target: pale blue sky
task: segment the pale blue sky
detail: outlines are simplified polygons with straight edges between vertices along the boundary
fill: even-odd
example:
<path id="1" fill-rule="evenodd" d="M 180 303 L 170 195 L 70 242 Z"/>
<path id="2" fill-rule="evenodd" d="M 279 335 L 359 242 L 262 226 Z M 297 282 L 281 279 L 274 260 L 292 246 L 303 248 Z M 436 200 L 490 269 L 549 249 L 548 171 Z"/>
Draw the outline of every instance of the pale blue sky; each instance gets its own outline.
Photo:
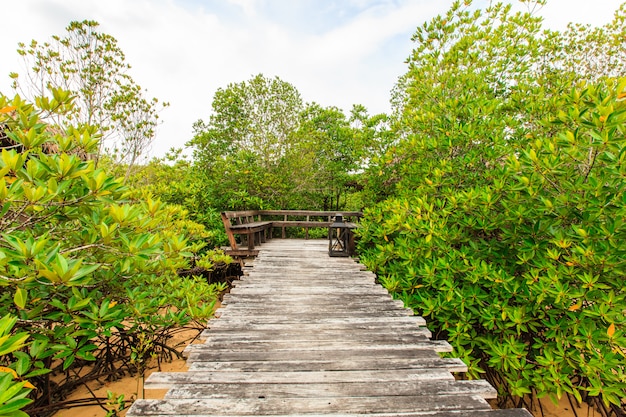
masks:
<path id="1" fill-rule="evenodd" d="M 46 41 L 54 34 L 63 35 L 70 20 L 96 19 L 101 25 L 99 30 L 115 37 L 132 67 L 131 76 L 151 95 L 172 104 L 164 112 L 153 150 L 154 155 L 161 156 L 171 147 L 181 147 L 191 138 L 191 125 L 199 118 L 208 119 L 213 94 L 217 88 L 248 79 L 259 73 L 280 78 L 295 85 L 306 102 L 315 101 L 324 106 L 335 105 L 348 112 L 354 103 L 366 105 L 371 114 L 389 111 L 389 93 L 396 80 L 406 69 L 404 62 L 411 52 L 410 38 L 417 26 L 448 9 L 453 0 L 96 0 L 22 0 L 3 3 L 3 33 L 0 45 L 0 91 L 10 95 L 8 72 L 24 72 L 16 52 L 17 42 Z M 551 28 L 561 28 L 570 21 L 601 25 L 611 20 L 613 13 L 624 0 L 550 0 L 540 13 Z M 488 5 L 488 0 L 474 0 L 476 6 Z"/>

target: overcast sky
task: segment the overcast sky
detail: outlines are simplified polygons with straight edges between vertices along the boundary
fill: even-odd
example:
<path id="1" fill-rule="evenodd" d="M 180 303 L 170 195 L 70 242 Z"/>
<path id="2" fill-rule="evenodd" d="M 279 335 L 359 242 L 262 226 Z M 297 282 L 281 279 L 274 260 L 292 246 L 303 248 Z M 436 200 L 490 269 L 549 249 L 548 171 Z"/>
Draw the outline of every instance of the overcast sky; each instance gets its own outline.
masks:
<path id="1" fill-rule="evenodd" d="M 150 95 L 172 104 L 161 115 L 162 120 L 151 154 L 162 157 L 170 147 L 182 147 L 191 138 L 192 124 L 199 119 L 208 119 L 214 91 L 231 83 L 247 80 L 260 72 L 268 77 L 277 76 L 297 87 L 306 103 L 314 101 L 324 106 L 336 105 L 348 112 L 355 103 L 364 104 L 371 114 L 389 111 L 389 93 L 396 80 L 406 69 L 404 62 L 411 52 L 410 38 L 417 26 L 448 9 L 453 0 L 46 0 L 2 0 L 2 35 L 0 42 L 0 92 L 11 95 L 9 72 L 25 72 L 16 52 L 17 42 L 46 41 L 54 34 L 63 36 L 70 20 L 97 20 L 100 24 L 99 31 L 114 36 L 132 67 L 131 75 Z M 550 0 L 540 13 L 550 28 L 563 29 L 568 21 L 600 25 L 608 23 L 623 0 Z M 484 7 L 489 0 L 474 0 L 474 5 Z"/>

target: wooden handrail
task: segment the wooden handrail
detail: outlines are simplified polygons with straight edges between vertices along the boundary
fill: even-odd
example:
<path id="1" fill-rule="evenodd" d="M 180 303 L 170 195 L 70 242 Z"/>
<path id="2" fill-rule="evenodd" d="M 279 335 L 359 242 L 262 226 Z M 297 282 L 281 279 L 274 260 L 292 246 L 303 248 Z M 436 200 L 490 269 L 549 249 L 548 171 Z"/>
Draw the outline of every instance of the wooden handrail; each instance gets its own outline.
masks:
<path id="1" fill-rule="evenodd" d="M 354 211 L 323 211 L 301 210 L 247 210 L 245 211 L 226 211 L 222 213 L 228 218 L 258 216 L 266 216 L 270 215 L 277 216 L 292 216 L 331 217 L 335 216 L 336 214 L 340 214 L 346 217 L 362 217 L 362 212 Z"/>
<path id="2" fill-rule="evenodd" d="M 305 236 L 308 240 L 309 228 L 321 227 L 326 228 L 333 222 L 333 217 L 340 213 L 346 221 L 356 222 L 362 216 L 362 212 L 352 211 L 324 211 L 302 210 L 246 210 L 244 211 L 224 211 L 221 215 L 232 251 L 242 252 L 237 245 L 235 235 L 245 236 L 247 241 L 247 248 L 250 253 L 254 250 L 255 242 L 262 243 L 267 239 L 271 239 L 273 228 L 281 228 L 282 239 L 286 237 L 286 227 L 301 227 L 305 229 Z"/>

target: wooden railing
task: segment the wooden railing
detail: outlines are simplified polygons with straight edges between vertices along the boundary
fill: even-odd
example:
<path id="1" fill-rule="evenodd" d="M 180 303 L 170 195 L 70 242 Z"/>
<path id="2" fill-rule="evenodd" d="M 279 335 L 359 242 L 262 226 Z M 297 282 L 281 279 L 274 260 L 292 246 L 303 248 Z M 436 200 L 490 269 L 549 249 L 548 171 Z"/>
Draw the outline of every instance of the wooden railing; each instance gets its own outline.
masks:
<path id="1" fill-rule="evenodd" d="M 337 214 L 342 215 L 345 221 L 356 222 L 362 216 L 362 212 L 322 211 L 292 210 L 250 210 L 248 211 L 232 211 L 222 212 L 221 215 L 231 248 L 230 253 L 234 255 L 253 256 L 257 253 L 254 246 L 274 237 L 274 231 L 277 229 L 281 231 L 280 236 L 286 238 L 286 229 L 290 227 L 304 228 L 305 238 L 309 239 L 309 228 L 328 228 L 334 220 Z M 240 238 L 241 244 L 246 245 L 246 250 L 239 247 L 236 236 Z"/>

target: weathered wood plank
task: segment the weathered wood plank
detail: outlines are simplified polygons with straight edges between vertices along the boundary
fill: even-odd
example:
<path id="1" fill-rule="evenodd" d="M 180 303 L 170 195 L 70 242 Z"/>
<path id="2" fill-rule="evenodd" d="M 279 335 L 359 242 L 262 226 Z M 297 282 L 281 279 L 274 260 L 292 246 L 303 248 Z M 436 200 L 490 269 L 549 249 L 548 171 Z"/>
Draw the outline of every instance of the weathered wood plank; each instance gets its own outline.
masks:
<path id="1" fill-rule="evenodd" d="M 283 352 L 288 351 L 305 349 L 312 350 L 332 351 L 339 350 L 349 350 L 353 351 L 364 350 L 369 351 L 374 350 L 400 349 L 411 350 L 427 349 L 439 352 L 448 352 L 452 351 L 451 346 L 445 341 L 436 341 L 425 339 L 422 341 L 417 341 L 410 343 L 381 342 L 367 345 L 340 341 L 297 342 L 283 341 L 278 340 L 274 342 L 248 342 L 216 343 L 209 341 L 203 344 L 196 344 L 188 345 L 184 350 L 184 354 L 189 354 L 195 351 L 207 349 L 231 351 L 246 350 L 251 352 L 270 349 Z"/>
<path id="2" fill-rule="evenodd" d="M 211 337 L 229 337 L 240 338 L 249 336 L 258 338 L 262 335 L 266 338 L 274 339 L 279 335 L 288 337 L 292 337 L 303 334 L 316 334 L 317 336 L 332 337 L 340 337 L 350 335 L 372 336 L 377 335 L 419 335 L 431 338 L 431 332 L 425 327 L 392 326 L 360 325 L 351 327 L 347 324 L 321 327 L 323 326 L 303 323 L 299 328 L 293 325 L 282 325 L 276 324 L 257 327 L 252 327 L 244 328 L 243 326 L 235 327 L 215 327 L 205 330 L 200 334 L 200 338 L 205 339 Z"/>
<path id="3" fill-rule="evenodd" d="M 326 317 L 330 316 L 339 318 L 354 317 L 359 317 L 367 315 L 375 315 L 381 317 L 395 317 L 410 316 L 414 313 L 409 309 L 390 309 L 378 306 L 366 306 L 355 308 L 351 310 L 344 310 L 339 306 L 328 306 L 312 311 L 304 306 L 295 306 L 291 305 L 287 306 L 272 306 L 268 305 L 263 308 L 240 306 L 230 306 L 232 308 L 221 308 L 216 311 L 216 316 L 221 317 L 240 315 L 273 316 L 279 315 L 280 316 L 290 315 L 302 317 L 309 317 L 314 319 Z"/>
<path id="4" fill-rule="evenodd" d="M 236 308 L 253 308 L 257 309 L 261 308 L 266 309 L 270 304 L 272 308 L 283 307 L 281 308 L 289 308 L 303 306 L 320 306 L 327 307 L 331 306 L 343 308 L 354 308 L 373 307 L 386 308 L 391 310 L 396 309 L 404 309 L 403 301 L 394 299 L 370 296 L 356 297 L 342 301 L 340 296 L 334 295 L 330 295 L 326 297 L 319 295 L 311 295 L 310 297 L 302 296 L 294 296 L 290 299 L 287 297 L 281 297 L 274 300 L 270 297 L 256 296 L 258 297 L 227 297 L 222 304 L 224 306 L 232 306 Z"/>
<path id="5" fill-rule="evenodd" d="M 426 396 L 435 395 L 479 395 L 486 399 L 492 399 L 496 397 L 496 391 L 490 384 L 483 380 L 464 381 L 442 380 L 434 381 L 377 381 L 342 383 L 305 384 L 203 384 L 177 385 L 167 393 L 166 398 L 308 398 L 384 396 L 400 397 L 413 396 L 417 394 Z"/>
<path id="6" fill-rule="evenodd" d="M 240 285 L 232 287 L 227 298 L 252 298 L 256 295 L 263 297 L 271 297 L 275 294 L 281 298 L 286 299 L 292 296 L 301 296 L 306 295 L 309 289 L 311 296 L 322 296 L 326 294 L 330 296 L 344 296 L 347 298 L 367 295 L 371 297 L 376 296 L 388 296 L 385 290 L 376 285 L 365 285 L 361 284 L 357 286 L 340 286 L 334 287 L 310 284 L 309 286 L 290 286 L 283 291 L 280 287 L 272 287 L 266 284 L 250 284 L 246 283 L 245 285 Z"/>
<path id="7" fill-rule="evenodd" d="M 387 325 L 375 323 L 356 324 L 344 323 L 328 324 L 324 326 L 317 324 L 307 322 L 293 323 L 263 323 L 251 324 L 248 322 L 228 321 L 224 320 L 225 324 L 214 325 L 215 321 L 208 324 L 210 330 L 204 332 L 199 335 L 201 339 L 205 338 L 212 334 L 216 335 L 225 334 L 235 334 L 247 332 L 267 332 L 265 333 L 291 331 L 296 325 L 300 332 L 320 330 L 331 332 L 344 332 L 348 331 L 378 333 L 394 333 L 392 334 L 404 333 L 408 334 L 414 331 L 421 332 L 420 328 L 427 330 L 426 327 L 406 324 L 400 325 Z M 227 325 L 232 323 L 232 327 Z"/>
<path id="8" fill-rule="evenodd" d="M 206 330 L 202 333 L 202 337 L 208 342 L 218 343 L 239 342 L 272 342 L 278 340 L 291 342 L 324 341 L 348 341 L 352 343 L 375 343 L 380 342 L 411 343 L 416 341 L 420 342 L 431 337 L 431 333 L 426 327 L 414 329 L 409 333 L 400 333 L 383 330 L 376 332 L 352 329 L 342 330 L 335 330 L 313 329 L 307 332 L 303 332 L 298 329 L 293 328 L 286 330 L 277 330 L 272 333 L 265 331 L 254 331 L 256 330 L 233 332 L 221 332 L 213 330 Z"/>
<path id="9" fill-rule="evenodd" d="M 320 275 L 313 277 L 314 270 L 308 272 L 302 272 L 296 276 L 282 277 L 275 277 L 267 276 L 259 277 L 257 272 L 250 272 L 247 276 L 236 283 L 235 286 L 239 286 L 239 284 L 261 284 L 270 288 L 293 287 L 310 287 L 318 285 L 323 286 L 329 285 L 331 280 L 337 280 L 336 288 L 349 287 L 358 288 L 362 285 L 381 285 L 375 283 L 374 278 L 362 277 L 358 277 L 342 280 L 342 274 L 348 274 L 353 272 L 347 271 L 340 272 L 334 271 L 330 272 L 322 276 L 323 271 L 320 271 Z"/>
<path id="10" fill-rule="evenodd" d="M 394 301 L 399 304 L 402 300 L 394 300 L 382 289 L 379 290 L 374 287 L 369 288 L 360 286 L 356 289 L 347 287 L 345 289 L 334 287 L 330 287 L 322 288 L 318 286 L 310 285 L 307 287 L 291 287 L 292 291 L 276 291 L 270 292 L 266 290 L 262 292 L 255 288 L 234 287 L 235 292 L 223 295 L 225 300 L 229 300 L 255 303 L 259 303 L 259 297 L 270 298 L 279 302 L 297 302 L 301 300 L 319 300 L 329 299 L 345 301 L 351 301 L 356 298 L 366 299 L 374 302 L 379 301 Z"/>
<path id="11" fill-rule="evenodd" d="M 420 380 L 454 380 L 453 376 L 444 369 L 422 369 L 416 370 L 403 369 L 399 370 L 316 371 L 270 372 L 213 372 L 209 371 L 181 372 L 154 372 L 146 380 L 145 385 L 158 389 L 168 388 L 175 384 L 191 384 L 214 383 L 236 384 L 273 383 L 326 383 L 376 381 L 382 382 L 387 381 Z"/>
<path id="12" fill-rule="evenodd" d="M 317 218 L 322 218 L 326 219 L 329 217 L 333 217 L 337 214 L 341 214 L 345 218 L 358 218 L 364 215 L 360 212 L 352 211 L 348 212 L 344 211 L 325 211 L 303 210 L 259 210 L 255 211 L 263 216 L 282 216 L 286 215 L 289 217 L 302 217 L 307 216 Z"/>
<path id="13" fill-rule="evenodd" d="M 237 248 L 239 249 L 225 249 L 224 252 L 227 255 L 234 257 L 251 257 L 258 256 L 259 252 L 259 250 L 252 250 Z"/>
<path id="14" fill-rule="evenodd" d="M 218 310 L 220 314 L 239 312 L 246 314 L 263 314 L 267 312 L 280 315 L 293 313 L 297 314 L 301 314 L 302 312 L 315 314 L 317 312 L 328 314 L 330 312 L 341 312 L 351 316 L 360 314 L 381 313 L 384 315 L 389 315 L 406 316 L 414 314 L 412 310 L 388 303 L 371 303 L 355 301 L 346 303 L 346 305 L 342 305 L 331 301 L 327 303 L 314 301 L 309 303 L 302 303 L 294 304 L 284 303 L 280 304 L 264 303 L 257 304 L 231 303 L 222 307 Z M 347 306 L 350 310 L 344 310 Z"/>
<path id="15" fill-rule="evenodd" d="M 388 296 L 387 290 L 375 284 L 362 284 L 357 287 L 351 286 L 334 286 L 326 284 L 324 286 L 320 285 L 305 287 L 299 287 L 291 286 L 282 288 L 270 287 L 267 285 L 242 283 L 231 288 L 229 293 L 225 294 L 226 298 L 253 298 L 255 295 L 262 296 L 287 298 L 292 296 L 313 295 L 333 295 L 349 297 L 380 295 Z"/>
<path id="16" fill-rule="evenodd" d="M 332 414 L 336 413 L 357 414 L 371 414 L 384 413 L 391 409 L 397 412 L 413 413 L 456 410 L 460 411 L 490 409 L 489 405 L 482 397 L 474 395 L 437 395 L 433 396 L 422 396 L 402 397 L 402 401 L 398 401 L 396 397 L 353 397 L 307 398 L 204 399 L 137 400 L 128 413 L 133 414 L 149 415 L 166 413 L 180 416 L 193 414 L 206 415 L 241 416 L 241 415 L 252 416 L 295 414 Z"/>
<path id="17" fill-rule="evenodd" d="M 307 289 L 311 289 L 313 294 L 333 293 L 338 294 L 345 294 L 348 296 L 353 293 L 357 295 L 364 292 L 377 294 L 386 295 L 386 291 L 379 285 L 374 283 L 346 284 L 338 284 L 333 287 L 326 283 L 309 283 L 309 285 L 291 285 L 287 286 L 271 285 L 261 282 L 255 282 L 240 281 L 231 288 L 230 294 L 236 295 L 243 294 L 252 294 L 257 293 L 270 295 L 274 294 L 297 295 L 304 293 Z"/>
<path id="18" fill-rule="evenodd" d="M 425 416 L 432 417 L 533 417 L 526 409 L 504 409 L 492 410 L 480 409 L 482 410 L 440 411 L 434 412 L 430 411 L 420 412 L 403 412 L 395 413 L 388 411 L 383 413 L 369 414 L 354 414 L 338 413 L 326 414 L 318 413 L 296 414 L 281 414 L 281 417 L 325 417 L 329 416 L 336 417 L 421 417 Z M 171 417 L 173 414 L 151 414 L 150 417 Z M 207 417 L 207 414 L 189 414 L 184 417 Z M 126 416 L 134 416 L 137 414 L 131 414 L 132 410 L 132 406 Z M 228 416 L 231 417 L 240 417 L 238 416 Z"/>
<path id="19" fill-rule="evenodd" d="M 467 366 L 458 358 L 442 358 L 422 360 L 418 359 L 386 359 L 370 360 L 342 360 L 308 361 L 296 360 L 270 361 L 256 360 L 227 362 L 188 360 L 189 371 L 272 372 L 319 371 L 392 370 L 407 369 L 411 370 L 422 369 L 444 369 L 450 372 L 467 372 Z"/>
<path id="20" fill-rule="evenodd" d="M 223 316 L 218 319 L 213 319 L 209 321 L 209 327 L 214 328 L 235 326 L 239 324 L 243 326 L 266 326 L 280 325 L 280 326 L 293 324 L 299 326 L 309 324 L 313 326 L 330 327 L 337 325 L 356 326 L 372 324 L 381 324 L 388 323 L 391 325 L 400 325 L 405 324 L 410 330 L 414 326 L 422 326 L 426 325 L 426 321 L 420 316 L 378 317 L 347 317 L 341 318 L 333 317 L 305 318 L 265 316 L 263 317 L 238 317 L 231 319 Z"/>
<path id="21" fill-rule="evenodd" d="M 288 351 L 250 350 L 238 351 L 230 349 L 200 349 L 192 350 L 189 354 L 189 361 L 247 361 L 253 359 L 259 361 L 264 361 L 268 362 L 275 361 L 322 361 L 332 359 L 337 361 L 346 360 L 364 360 L 401 359 L 440 359 L 439 354 L 433 350 L 427 349 L 416 350 L 412 349 L 380 349 L 366 350 L 362 349 L 353 351 L 349 350 L 336 350 L 331 352 L 323 350 L 315 350 L 303 349 Z"/>

